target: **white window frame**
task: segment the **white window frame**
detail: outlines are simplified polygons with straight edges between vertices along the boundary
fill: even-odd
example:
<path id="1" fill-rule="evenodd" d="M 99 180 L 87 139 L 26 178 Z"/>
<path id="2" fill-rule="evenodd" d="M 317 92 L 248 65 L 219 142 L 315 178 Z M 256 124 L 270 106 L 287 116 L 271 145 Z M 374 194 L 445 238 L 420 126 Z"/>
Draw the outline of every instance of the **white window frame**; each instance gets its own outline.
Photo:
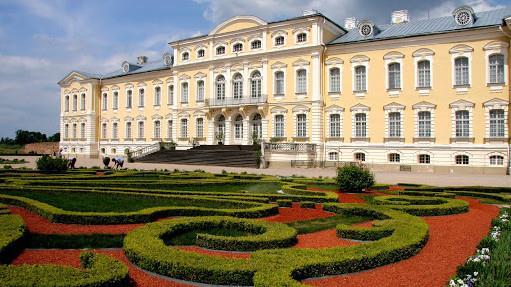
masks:
<path id="1" fill-rule="evenodd" d="M 132 135 L 132 131 L 133 125 L 131 121 L 127 121 L 126 123 L 125 121 L 125 139 L 127 140 L 131 140 L 133 139 Z"/>
<path id="2" fill-rule="evenodd" d="M 232 98 L 236 100 L 242 99 L 244 94 L 244 84 L 245 86 L 243 74 L 241 73 L 236 72 L 232 77 L 232 90 L 231 88 L 232 94 Z M 236 79 L 236 75 L 237 77 L 239 75 L 241 78 L 241 80 Z"/>
<path id="3" fill-rule="evenodd" d="M 301 67 L 303 66 L 296 68 L 295 69 L 295 94 L 299 94 L 306 95 L 308 94 L 308 79 L 309 75 L 308 70 L 306 67 Z M 302 85 L 301 84 L 300 86 L 298 72 L 300 71 L 304 71 L 305 73 L 305 83 L 303 83 L 303 90 L 299 89 Z"/>
<path id="4" fill-rule="evenodd" d="M 369 138 L 370 126 L 370 108 L 359 104 L 349 109 L 351 110 L 351 119 L 352 133 L 351 137 L 354 138 Z M 358 113 L 362 113 L 366 115 L 365 132 L 365 137 L 363 137 L 357 136 L 356 131 L 356 123 L 355 118 L 356 120 L 356 114 L 360 114 Z"/>
<path id="5" fill-rule="evenodd" d="M 391 104 L 384 106 L 385 118 L 385 134 L 387 138 L 392 139 L 404 139 L 405 135 L 404 133 L 405 115 L 404 111 L 406 106 L 395 103 L 391 103 Z M 391 138 L 390 131 L 390 113 L 400 113 L 400 125 L 399 136 L 392 136 Z"/>
<path id="6" fill-rule="evenodd" d="M 243 53 L 244 51 L 244 43 L 240 41 L 237 41 L 232 44 L 232 52 L 235 53 Z M 237 51 L 236 52 L 235 48 L 237 45 L 241 45 L 241 50 Z"/>
<path id="7" fill-rule="evenodd" d="M 506 156 L 504 154 L 498 153 L 490 153 L 487 158 L 489 167 L 490 166 L 495 166 L 499 167 L 500 166 L 504 166 L 506 162 Z M 492 163 L 492 158 L 494 157 L 501 157 L 503 162 L 499 163 L 498 160 L 494 163 Z"/>
<path id="8" fill-rule="evenodd" d="M 273 115 L 273 119 L 274 123 L 273 128 L 273 133 L 274 137 L 279 138 L 285 138 L 286 136 L 286 128 L 285 130 L 286 122 L 286 118 L 284 113 L 280 112 Z M 282 117 L 282 125 L 280 126 L 280 123 L 277 122 L 277 117 Z M 279 126 L 276 125 L 278 125 L 279 123 Z M 280 133 L 279 131 L 280 128 Z"/>
<path id="9" fill-rule="evenodd" d="M 450 104 L 451 112 L 451 138 L 454 139 L 460 138 L 456 136 L 456 112 L 458 111 L 467 110 L 469 114 L 469 134 L 468 138 L 473 138 L 473 110 L 475 105 L 474 104 L 467 101 L 465 101 L 461 100 Z M 461 137 L 461 138 L 465 138 L 466 137 Z"/>
<path id="10" fill-rule="evenodd" d="M 296 113 L 295 118 L 296 123 L 295 136 L 298 138 L 306 138 L 308 135 L 308 131 L 307 133 L 308 127 L 308 122 L 307 113 L 299 112 L 300 113 Z M 300 115 L 305 117 L 305 122 L 299 120 Z"/>
<path id="11" fill-rule="evenodd" d="M 227 53 L 226 45 L 222 44 L 221 45 L 217 45 L 214 50 L 215 52 L 215 56 L 220 56 L 218 57 L 225 56 Z M 217 53 L 222 46 L 224 50 L 224 52 L 220 54 L 221 53 Z"/>
<path id="12" fill-rule="evenodd" d="M 403 76 L 405 72 L 404 65 L 404 55 L 398 52 L 391 52 L 384 55 L 385 75 L 385 85 L 387 92 L 389 96 L 398 96 L 404 88 L 404 81 Z M 393 88 L 391 89 L 389 85 L 389 66 L 394 63 L 399 64 L 399 83 L 400 83 L 399 87 Z"/>
<path id="13" fill-rule="evenodd" d="M 369 73 L 370 70 L 369 59 L 367 56 L 356 56 L 351 59 L 351 64 L 352 86 L 352 91 L 355 96 L 359 97 L 363 97 L 368 93 L 370 80 Z M 365 68 L 365 90 L 357 90 L 356 87 L 356 75 L 355 71 L 358 66 L 364 66 Z"/>
<path id="14" fill-rule="evenodd" d="M 131 89 L 127 89 L 126 92 L 126 108 L 127 110 L 131 110 L 133 107 L 133 90 Z M 129 104 L 131 105 L 128 105 Z"/>
<path id="15" fill-rule="evenodd" d="M 427 139 L 427 138 L 419 136 L 419 113 L 422 112 L 429 112 L 431 117 L 431 124 L 430 129 L 431 137 L 429 138 L 435 138 L 435 115 L 436 105 L 431 104 L 427 103 L 419 103 L 417 104 L 412 106 L 412 107 L 414 111 L 414 137 L 419 141 L 422 139 Z"/>
<path id="16" fill-rule="evenodd" d="M 139 87 L 138 90 L 138 108 L 144 108 L 145 106 L 145 88 L 143 87 Z"/>
<path id="17" fill-rule="evenodd" d="M 198 117 L 195 122 L 196 126 L 196 137 L 199 138 L 204 138 L 204 118 L 202 117 Z M 201 122 L 203 123 L 199 123 L 199 119 Z"/>
<path id="18" fill-rule="evenodd" d="M 145 139 L 145 121 L 141 120 L 137 121 L 137 139 Z"/>
<path id="19" fill-rule="evenodd" d="M 78 109 L 78 95 L 76 94 L 74 94 L 73 97 L 72 107 L 74 112 L 76 112 Z"/>
<path id="20" fill-rule="evenodd" d="M 274 81 L 273 86 L 273 95 L 276 96 L 284 96 L 286 93 L 286 73 L 284 69 L 274 69 L 273 72 L 273 77 Z M 283 77 L 282 82 L 282 92 L 279 93 L 278 89 L 277 91 L 277 73 L 282 73 Z"/>
<path id="21" fill-rule="evenodd" d="M 508 138 L 509 136 L 509 132 L 508 128 L 509 124 L 508 120 L 509 116 L 509 112 L 508 110 L 509 104 L 507 101 L 500 99 L 495 99 L 491 100 L 484 103 L 483 104 L 485 115 L 485 137 L 489 139 L 496 138 L 501 138 L 499 137 L 491 137 L 490 134 L 490 111 L 493 110 L 499 110 L 499 109 L 504 111 L 504 137 L 502 138 Z"/>
<path id="22" fill-rule="evenodd" d="M 452 86 L 459 92 L 466 92 L 466 89 L 472 86 L 472 80 L 473 60 L 472 62 L 473 54 L 473 48 L 469 46 L 465 45 L 459 45 L 450 49 L 451 59 L 451 70 Z M 460 57 L 464 57 L 468 58 L 469 72 L 468 86 L 458 86 L 456 83 L 456 73 L 455 60 Z"/>
<path id="23" fill-rule="evenodd" d="M 161 120 L 159 119 L 157 119 L 153 121 L 153 138 L 156 139 L 161 139 Z M 158 122 L 158 126 L 157 124 Z"/>
<path id="24" fill-rule="evenodd" d="M 250 98 L 252 99 L 257 98 L 261 98 L 263 95 L 263 75 L 261 71 L 259 70 L 255 70 L 250 73 L 249 83 L 250 85 L 250 92 L 249 90 Z M 253 74 L 259 73 L 259 78 L 255 78 Z M 255 89 L 254 87 L 255 84 Z"/>
<path id="25" fill-rule="evenodd" d="M 102 111 L 107 111 L 108 109 L 108 94 L 107 92 L 103 92 L 102 95 Z"/>
<path id="26" fill-rule="evenodd" d="M 287 44 L 287 32 L 282 30 L 278 30 L 278 31 L 273 32 L 271 36 L 272 42 L 272 47 L 275 48 L 281 48 L 286 46 Z M 283 37 L 283 44 L 279 45 L 276 45 L 276 41 L 277 37 Z"/>
<path id="27" fill-rule="evenodd" d="M 256 39 L 252 39 L 249 43 L 251 51 L 252 50 L 258 50 L 262 49 L 263 42 L 262 39 L 258 38 L 254 38 Z M 256 42 L 254 41 L 259 41 L 260 43 L 260 47 L 256 48 L 253 48 L 253 42 Z"/>
<path id="28" fill-rule="evenodd" d="M 168 84 L 167 87 L 167 105 L 171 106 L 172 105 L 174 104 L 175 91 L 175 87 L 174 84 Z"/>
<path id="29" fill-rule="evenodd" d="M 205 100 L 205 80 L 202 78 L 200 78 L 196 80 L 196 102 L 204 102 Z M 199 86 L 202 81 L 202 88 Z"/>
<path id="30" fill-rule="evenodd" d="M 180 118 L 180 138 L 188 138 L 188 118 Z"/>
<path id="31" fill-rule="evenodd" d="M 82 111 L 86 110 L 86 95 L 85 93 L 81 93 L 80 98 L 80 110 L 82 110 Z"/>
<path id="32" fill-rule="evenodd" d="M 486 69 L 486 84 L 491 85 L 490 89 L 500 90 L 503 89 L 503 86 L 507 86 L 509 81 L 508 76 L 509 78 L 509 65 L 508 61 L 509 49 L 509 42 L 494 41 L 486 45 L 483 49 L 485 51 Z M 489 57 L 496 54 L 500 54 L 504 56 L 504 83 L 491 83 L 490 78 L 490 70 L 489 65 L 490 65 L 489 61 Z"/>
<path id="33" fill-rule="evenodd" d="M 339 132 L 339 136 L 333 137 L 336 138 L 343 138 L 344 136 L 343 126 L 344 124 L 344 113 L 345 109 L 334 105 L 326 109 L 326 115 L 328 120 L 326 126 L 326 134 L 327 134 L 329 138 L 333 138 L 332 136 L 331 125 L 330 118 L 331 120 L 331 115 L 336 114 L 340 116 L 339 128 L 340 126 Z"/>
<path id="34" fill-rule="evenodd" d="M 154 86 L 154 90 L 153 88 L 154 94 L 154 101 L 153 105 L 158 107 L 161 106 L 161 102 L 162 90 L 161 85 Z M 159 88 L 159 92 L 157 91 Z"/>
<path id="35" fill-rule="evenodd" d="M 414 66 L 415 80 L 415 87 L 418 91 L 420 95 L 428 95 L 430 91 L 434 86 L 434 57 L 435 53 L 431 50 L 422 48 L 418 50 L 413 53 Z M 420 87 L 419 82 L 419 76 L 418 63 L 422 61 L 429 61 L 430 65 L 430 83 L 429 87 Z"/>
<path id="36" fill-rule="evenodd" d="M 86 123 L 84 122 L 83 121 L 80 125 L 80 138 L 83 140 L 87 139 L 86 138 Z"/>
<path id="37" fill-rule="evenodd" d="M 189 102 L 190 84 L 188 80 L 186 80 L 180 82 L 180 103 L 183 104 L 188 104 Z M 184 89 L 185 85 L 186 83 L 186 89 Z"/>
<path id="38" fill-rule="evenodd" d="M 70 109 L 70 96 L 68 95 L 67 94 L 64 98 L 64 112 L 68 112 L 70 111 L 69 107 Z"/>
<path id="39" fill-rule="evenodd" d="M 119 123 L 117 122 L 112 122 L 112 140 L 118 140 L 119 138 Z"/>

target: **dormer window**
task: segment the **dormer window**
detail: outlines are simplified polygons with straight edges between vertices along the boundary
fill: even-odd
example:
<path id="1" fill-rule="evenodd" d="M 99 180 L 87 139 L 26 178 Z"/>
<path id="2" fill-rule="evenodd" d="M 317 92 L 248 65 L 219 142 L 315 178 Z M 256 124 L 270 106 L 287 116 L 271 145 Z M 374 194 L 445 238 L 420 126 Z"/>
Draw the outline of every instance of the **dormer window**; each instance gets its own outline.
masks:
<path id="1" fill-rule="evenodd" d="M 458 8 L 453 11 L 453 16 L 456 22 L 459 26 L 465 26 L 473 23 L 474 19 L 474 12 L 472 8 L 468 6 L 463 6 Z"/>
<path id="2" fill-rule="evenodd" d="M 280 46 L 284 45 L 284 36 L 277 36 L 275 39 L 275 46 Z"/>
<path id="3" fill-rule="evenodd" d="M 303 43 L 307 41 L 307 34 L 305 33 L 299 33 L 297 36 L 297 43 Z"/>
<path id="4" fill-rule="evenodd" d="M 124 73 L 128 73 L 130 68 L 130 67 L 129 63 L 125 62 L 122 64 L 122 70 Z"/>
<path id="5" fill-rule="evenodd" d="M 241 52 L 243 49 L 243 44 L 239 43 L 236 43 L 233 47 L 233 52 Z"/>
<path id="6" fill-rule="evenodd" d="M 260 49 L 262 46 L 261 40 L 255 40 L 251 42 L 251 49 Z"/>
<path id="7" fill-rule="evenodd" d="M 216 53 L 217 55 L 221 55 L 225 54 L 225 48 L 224 46 L 220 46 L 216 48 Z"/>
<path id="8" fill-rule="evenodd" d="M 198 49 L 197 56 L 199 58 L 201 58 L 205 56 L 205 51 L 204 49 L 200 49 L 199 51 Z"/>
<path id="9" fill-rule="evenodd" d="M 188 61 L 189 59 L 189 53 L 188 52 L 184 52 L 182 55 L 182 60 L 184 61 Z"/>
<path id="10" fill-rule="evenodd" d="M 360 34 L 365 37 L 371 36 L 373 33 L 373 25 L 369 24 L 362 24 L 359 29 Z"/>

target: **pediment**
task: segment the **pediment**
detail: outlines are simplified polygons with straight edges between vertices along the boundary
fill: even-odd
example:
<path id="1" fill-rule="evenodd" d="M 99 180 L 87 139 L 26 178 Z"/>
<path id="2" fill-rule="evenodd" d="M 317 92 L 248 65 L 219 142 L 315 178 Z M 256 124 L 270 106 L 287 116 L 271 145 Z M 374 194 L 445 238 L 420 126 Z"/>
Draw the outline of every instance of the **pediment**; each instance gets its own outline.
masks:
<path id="1" fill-rule="evenodd" d="M 487 51 L 488 50 L 500 50 L 509 48 L 509 44 L 508 42 L 498 41 L 493 41 L 487 44 L 483 47 L 483 50 Z"/>
<path id="2" fill-rule="evenodd" d="M 344 108 L 337 105 L 332 105 L 328 107 L 325 110 L 328 112 L 344 112 L 345 109 Z"/>
<path id="3" fill-rule="evenodd" d="M 490 100 L 483 103 L 483 106 L 486 107 L 491 107 L 500 108 L 505 107 L 509 105 L 509 102 L 503 99 L 498 98 L 494 98 Z"/>
<path id="4" fill-rule="evenodd" d="M 145 121 L 147 118 L 146 117 L 142 115 L 138 115 L 135 119 L 138 121 Z"/>
<path id="5" fill-rule="evenodd" d="M 158 120 L 163 118 L 161 115 L 157 114 L 153 115 L 151 118 L 154 120 Z"/>
<path id="6" fill-rule="evenodd" d="M 419 109 L 423 108 L 434 109 L 436 108 L 436 105 L 426 101 L 422 101 L 418 103 L 417 103 L 412 106 L 412 109 Z"/>
<path id="7" fill-rule="evenodd" d="M 81 72 L 75 71 L 73 71 L 68 74 L 61 80 L 58 83 L 59 85 L 64 86 L 68 85 L 73 82 L 78 82 L 91 79 L 96 79 L 99 77 L 91 77 L 91 76 Z"/>
<path id="8" fill-rule="evenodd" d="M 206 77 L 206 74 L 201 72 L 199 72 L 195 74 L 194 77 L 195 78 L 202 78 Z"/>
<path id="9" fill-rule="evenodd" d="M 364 55 L 357 55 L 353 57 L 350 60 L 351 63 L 358 63 L 369 62 L 370 60 L 370 58 Z"/>
<path id="10" fill-rule="evenodd" d="M 463 44 L 459 44 L 450 49 L 449 52 L 450 54 L 463 53 L 468 53 L 473 52 L 474 48 L 473 48 L 470 46 Z"/>
<path id="11" fill-rule="evenodd" d="M 300 105 L 296 106 L 291 110 L 296 113 L 297 112 L 307 112 L 311 109 L 310 108 L 303 105 Z"/>
<path id="12" fill-rule="evenodd" d="M 276 107 L 271 108 L 270 112 L 273 114 L 280 113 L 287 113 L 288 110 L 284 107 L 278 106 L 274 106 Z"/>
<path id="13" fill-rule="evenodd" d="M 337 65 L 342 64 L 345 62 L 342 59 L 335 57 L 331 58 L 330 58 L 327 60 L 325 62 L 326 65 Z"/>
<path id="14" fill-rule="evenodd" d="M 400 104 L 396 102 L 393 102 L 386 105 L 384 105 L 383 109 L 386 110 L 403 110 L 405 109 L 405 105 Z"/>
<path id="15" fill-rule="evenodd" d="M 161 80 L 158 79 L 151 82 L 153 83 L 151 84 L 155 85 L 159 85 L 163 83 Z"/>
<path id="16" fill-rule="evenodd" d="M 367 106 L 359 103 L 355 105 L 350 108 L 350 111 L 370 111 L 370 107 Z"/>
<path id="17" fill-rule="evenodd" d="M 412 53 L 413 57 L 418 57 L 431 56 L 435 55 L 434 51 L 427 48 L 423 48 L 419 49 Z"/>
<path id="18" fill-rule="evenodd" d="M 298 60 L 294 62 L 293 61 L 293 66 L 307 66 L 311 63 L 310 62 L 303 59 L 300 59 Z"/>
<path id="19" fill-rule="evenodd" d="M 401 53 L 397 51 L 393 51 L 384 55 L 383 59 L 386 60 L 390 60 L 401 59 L 405 57 L 404 54 Z"/>
<path id="20" fill-rule="evenodd" d="M 133 121 L 135 119 L 133 117 L 127 116 L 125 118 L 124 116 L 124 121 L 129 122 Z"/>
<path id="21" fill-rule="evenodd" d="M 209 35 L 212 35 L 225 33 L 252 28 L 258 27 L 260 26 L 267 25 L 267 23 L 261 19 L 257 17 L 253 16 L 237 16 L 229 19 L 217 25 L 214 29 L 210 31 Z"/>
<path id="22" fill-rule="evenodd" d="M 271 66 L 272 69 L 284 68 L 288 67 L 286 66 L 288 65 L 282 62 L 278 61 L 273 64 Z"/>
<path id="23" fill-rule="evenodd" d="M 476 105 L 472 102 L 471 102 L 464 100 L 457 100 L 457 101 L 450 103 L 449 107 L 452 108 L 468 108 L 468 107 L 472 108 Z"/>

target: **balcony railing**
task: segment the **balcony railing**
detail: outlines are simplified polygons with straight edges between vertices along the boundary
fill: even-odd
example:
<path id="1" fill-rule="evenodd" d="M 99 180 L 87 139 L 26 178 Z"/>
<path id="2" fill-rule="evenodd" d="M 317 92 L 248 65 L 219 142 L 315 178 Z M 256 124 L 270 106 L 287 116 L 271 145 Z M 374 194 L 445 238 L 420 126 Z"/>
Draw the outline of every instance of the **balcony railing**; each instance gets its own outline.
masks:
<path id="1" fill-rule="evenodd" d="M 264 151 L 268 153 L 274 152 L 295 153 L 315 153 L 316 151 L 316 144 L 302 143 L 264 143 Z"/>
<path id="2" fill-rule="evenodd" d="M 242 105 L 255 105 L 260 104 L 267 103 L 267 95 L 262 95 L 258 97 L 253 97 L 249 96 L 249 97 L 236 98 L 230 97 L 222 99 L 214 98 L 206 100 L 206 104 L 211 107 L 237 106 Z"/>

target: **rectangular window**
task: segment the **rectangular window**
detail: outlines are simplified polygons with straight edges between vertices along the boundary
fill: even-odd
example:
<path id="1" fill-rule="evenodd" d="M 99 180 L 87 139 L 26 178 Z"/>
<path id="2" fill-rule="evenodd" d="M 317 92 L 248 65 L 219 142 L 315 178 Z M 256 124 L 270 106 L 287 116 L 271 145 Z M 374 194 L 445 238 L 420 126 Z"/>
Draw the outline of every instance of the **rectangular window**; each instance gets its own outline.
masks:
<path id="1" fill-rule="evenodd" d="M 160 120 L 159 122 L 158 120 L 154 122 L 154 128 L 153 135 L 155 139 L 160 139 L 161 137 L 161 127 Z"/>
<path id="2" fill-rule="evenodd" d="M 338 68 L 332 68 L 331 70 L 330 68 L 329 83 L 329 91 L 335 93 L 341 92 L 340 91 L 340 69 Z"/>
<path id="3" fill-rule="evenodd" d="M 283 95 L 284 93 L 284 72 L 280 71 L 275 73 L 275 94 L 279 95 Z"/>
<path id="4" fill-rule="evenodd" d="M 188 136 L 188 120 L 186 119 L 181 119 L 181 138 L 187 138 Z"/>
<path id="5" fill-rule="evenodd" d="M 297 137 L 306 137 L 307 135 L 307 122 L 306 115 L 304 114 L 298 114 L 297 117 Z"/>
<path id="6" fill-rule="evenodd" d="M 168 120 L 167 125 L 167 137 L 168 139 L 172 139 L 173 135 L 172 137 L 173 129 L 173 122 L 172 120 Z"/>
<path id="7" fill-rule="evenodd" d="M 366 81 L 366 67 L 364 66 L 359 66 L 355 67 L 355 92 L 363 92 L 367 90 Z"/>
<path id="8" fill-rule="evenodd" d="M 367 125 L 366 114 L 364 113 L 358 113 L 356 114 L 355 115 L 355 137 L 367 137 Z"/>
<path id="9" fill-rule="evenodd" d="M 82 111 L 86 109 L 86 96 L 87 95 L 83 94 L 81 96 L 81 109 Z"/>
<path id="10" fill-rule="evenodd" d="M 469 112 L 465 110 L 461 110 L 463 111 L 456 111 L 455 115 L 456 133 L 456 137 L 469 137 L 470 135 L 469 129 L 470 125 Z"/>
<path id="11" fill-rule="evenodd" d="M 118 104 L 119 102 L 118 97 L 119 99 L 118 94 L 118 92 L 114 92 L 113 95 L 113 109 L 116 110 L 118 109 Z"/>
<path id="12" fill-rule="evenodd" d="M 145 137 L 144 122 L 139 122 L 138 125 L 138 138 L 140 139 L 144 139 Z"/>
<path id="13" fill-rule="evenodd" d="M 393 63 L 388 65 L 388 88 L 391 89 L 400 89 L 401 87 L 400 79 L 401 77 L 400 64 L 398 63 Z"/>
<path id="14" fill-rule="evenodd" d="M 418 79 L 417 86 L 420 88 L 429 88 L 431 85 L 431 78 L 430 61 L 426 60 L 422 60 L 417 63 L 417 69 L 418 69 L 417 73 Z"/>
<path id="15" fill-rule="evenodd" d="M 168 87 L 168 105 L 173 105 L 174 95 L 174 87 L 175 86 L 171 85 L 169 86 Z"/>
<path id="16" fill-rule="evenodd" d="M 112 126 L 112 137 L 113 139 L 117 139 L 118 137 L 118 123 L 113 123 Z"/>
<path id="17" fill-rule="evenodd" d="M 108 124 L 104 123 L 102 125 L 102 131 L 101 135 L 102 139 L 106 139 L 107 137 L 107 125 Z"/>
<path id="18" fill-rule="evenodd" d="M 77 124 L 75 124 L 77 123 L 73 124 L 72 129 L 72 133 L 73 139 L 76 139 L 77 137 Z"/>
<path id="19" fill-rule="evenodd" d="M 421 137 L 431 137 L 431 113 L 427 111 L 422 111 L 418 113 L 418 136 Z"/>
<path id="20" fill-rule="evenodd" d="M 460 57 L 455 59 L 455 85 L 460 86 L 464 86 L 469 85 L 469 59 L 466 57 Z"/>
<path id="21" fill-rule="evenodd" d="M 161 104 L 161 88 L 159 87 L 155 87 L 154 94 L 154 105 L 156 106 L 160 106 Z"/>
<path id="22" fill-rule="evenodd" d="M 85 139 L 86 137 L 86 125 L 85 123 L 81 123 L 81 139 Z"/>
<path id="23" fill-rule="evenodd" d="M 330 117 L 330 137 L 340 137 L 341 135 L 341 121 L 340 114 L 331 114 Z"/>
<path id="24" fill-rule="evenodd" d="M 389 137 L 401 137 L 401 114 L 398 112 L 393 112 L 389 113 Z"/>
<path id="25" fill-rule="evenodd" d="M 145 90 L 143 89 L 139 89 L 139 104 L 138 102 L 139 107 L 144 107 L 145 101 Z"/>
<path id="26" fill-rule="evenodd" d="M 284 116 L 282 115 L 276 115 L 275 118 L 275 137 L 284 137 Z"/>
<path id="27" fill-rule="evenodd" d="M 65 124 L 64 129 L 64 138 L 67 139 L 69 138 L 69 124 Z"/>
<path id="28" fill-rule="evenodd" d="M 181 103 L 188 103 L 188 83 L 182 83 L 181 88 Z"/>
<path id="29" fill-rule="evenodd" d="M 66 96 L 65 99 L 64 110 L 65 112 L 69 112 L 69 96 Z"/>
<path id="30" fill-rule="evenodd" d="M 107 94 L 105 94 L 107 93 L 103 94 L 102 99 L 102 110 L 105 111 L 107 110 L 108 102 Z"/>
<path id="31" fill-rule="evenodd" d="M 203 138 L 204 136 L 204 122 L 203 118 L 198 118 L 196 121 L 196 137 L 199 138 Z"/>
<path id="32" fill-rule="evenodd" d="M 504 137 L 505 135 L 505 119 L 504 110 L 502 109 L 493 109 L 495 110 L 490 110 L 490 137 Z"/>
<path id="33" fill-rule="evenodd" d="M 296 93 L 307 93 L 307 74 L 306 70 L 302 69 L 300 70 L 298 70 L 296 74 Z"/>
<path id="34" fill-rule="evenodd" d="M 197 82 L 197 102 L 202 102 L 204 101 L 205 87 L 204 81 L 201 80 Z"/>
<path id="35" fill-rule="evenodd" d="M 77 104 L 78 98 L 77 100 L 77 95 L 73 95 L 73 111 L 77 111 Z"/>
<path id="36" fill-rule="evenodd" d="M 504 55 L 500 54 L 494 54 L 489 57 L 489 65 L 490 79 L 489 79 L 491 84 L 501 84 L 505 83 L 505 64 L 504 66 L 505 60 Z"/>
<path id="37" fill-rule="evenodd" d="M 132 94 L 133 94 L 132 90 L 128 90 L 127 92 L 126 99 L 126 107 L 127 109 L 131 109 L 132 107 L 133 102 L 132 99 L 133 98 Z"/>
<path id="38" fill-rule="evenodd" d="M 132 126 L 131 122 L 127 122 L 126 125 L 126 139 L 132 139 Z"/>

